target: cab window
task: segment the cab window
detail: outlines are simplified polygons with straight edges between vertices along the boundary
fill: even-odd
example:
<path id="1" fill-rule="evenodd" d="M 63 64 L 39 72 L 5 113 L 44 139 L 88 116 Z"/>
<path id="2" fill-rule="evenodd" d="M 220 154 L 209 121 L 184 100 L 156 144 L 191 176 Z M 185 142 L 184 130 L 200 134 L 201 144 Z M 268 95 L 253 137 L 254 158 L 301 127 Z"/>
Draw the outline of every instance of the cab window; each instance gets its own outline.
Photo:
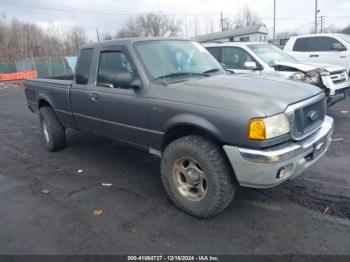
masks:
<path id="1" fill-rule="evenodd" d="M 297 39 L 293 48 L 293 51 L 306 52 L 326 52 L 335 51 L 334 47 L 338 46 L 339 47 L 343 47 L 345 48 L 339 41 L 331 37 L 309 37 L 307 38 L 299 38 Z"/>
<path id="2" fill-rule="evenodd" d="M 313 51 L 335 51 L 335 49 L 334 49 L 336 46 L 345 48 L 344 47 L 339 41 L 331 37 L 315 37 L 313 40 L 312 37 L 309 41 L 310 49 Z"/>
<path id="3" fill-rule="evenodd" d="M 243 64 L 246 62 L 255 62 L 255 61 L 246 51 L 241 48 L 235 47 L 224 47 L 222 50 L 222 61 L 226 66 L 229 69 L 246 69 Z"/>
<path id="4" fill-rule="evenodd" d="M 108 51 L 106 52 L 101 52 L 99 62 L 97 80 L 97 84 L 103 85 L 105 84 L 109 84 L 114 83 L 113 78 L 116 74 L 123 73 L 133 73 L 133 69 L 127 57 L 123 52 L 117 51 Z"/>
<path id="5" fill-rule="evenodd" d="M 93 53 L 93 49 L 89 48 L 90 49 L 85 49 L 81 50 L 77 67 L 76 72 L 76 80 L 75 78 L 76 84 L 85 85 L 87 84 L 89 80 L 89 76 L 92 58 Z"/>

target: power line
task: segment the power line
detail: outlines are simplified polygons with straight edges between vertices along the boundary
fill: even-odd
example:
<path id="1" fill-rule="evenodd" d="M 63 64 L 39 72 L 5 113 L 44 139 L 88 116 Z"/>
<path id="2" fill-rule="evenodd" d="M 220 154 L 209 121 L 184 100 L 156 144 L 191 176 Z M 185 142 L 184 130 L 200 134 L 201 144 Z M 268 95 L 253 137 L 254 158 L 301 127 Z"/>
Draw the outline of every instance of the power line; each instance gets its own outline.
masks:
<path id="1" fill-rule="evenodd" d="M 313 24 L 314 24 L 314 21 L 311 22 L 306 24 L 302 26 L 296 28 L 296 29 L 290 31 L 298 31 L 304 28 Z"/>
<path id="2" fill-rule="evenodd" d="M 147 13 L 145 12 L 138 12 L 132 11 L 116 12 L 108 10 L 97 10 L 67 7 L 51 5 L 45 5 L 33 3 L 28 4 L 28 2 L 24 2 L 11 0 L 1 0 L 0 5 L 7 6 L 29 9 L 37 9 L 51 11 L 57 11 L 71 13 L 91 14 L 104 15 L 127 16 L 132 16 Z M 158 14 L 164 16 L 194 16 L 192 17 L 201 16 L 211 16 L 220 17 L 220 12 L 209 12 L 205 13 L 186 13 L 188 14 L 176 13 L 166 14 L 164 13 Z M 300 21 L 304 20 L 308 21 L 314 19 L 309 17 L 300 17 L 298 18 L 276 18 L 276 20 L 283 21 Z M 326 16 L 329 18 L 350 18 L 350 16 Z M 261 19 L 268 20 L 274 20 L 274 17 L 261 17 Z M 226 13 L 232 16 L 238 15 L 233 13 Z"/>

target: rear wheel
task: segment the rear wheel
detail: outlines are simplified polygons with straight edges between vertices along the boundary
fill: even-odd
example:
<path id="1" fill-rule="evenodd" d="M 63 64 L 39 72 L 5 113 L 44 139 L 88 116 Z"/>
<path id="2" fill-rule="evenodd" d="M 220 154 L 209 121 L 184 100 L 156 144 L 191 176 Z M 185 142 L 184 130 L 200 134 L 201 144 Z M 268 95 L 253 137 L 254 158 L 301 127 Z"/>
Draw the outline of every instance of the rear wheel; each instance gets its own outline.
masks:
<path id="1" fill-rule="evenodd" d="M 164 151 L 161 164 L 161 169 L 162 181 L 166 191 L 174 203 L 182 210 L 194 216 L 201 218 L 207 218 L 215 215 L 225 209 L 232 200 L 237 187 L 237 185 L 232 176 L 232 171 L 219 147 L 214 143 L 208 140 L 198 136 L 187 136 L 178 139 L 169 144 Z"/>
<path id="2" fill-rule="evenodd" d="M 41 128 L 45 144 L 48 150 L 52 152 L 60 150 L 64 148 L 65 146 L 65 130 L 57 118 L 54 112 L 51 107 L 49 107 L 45 106 L 40 108 L 39 118 L 40 120 Z"/>

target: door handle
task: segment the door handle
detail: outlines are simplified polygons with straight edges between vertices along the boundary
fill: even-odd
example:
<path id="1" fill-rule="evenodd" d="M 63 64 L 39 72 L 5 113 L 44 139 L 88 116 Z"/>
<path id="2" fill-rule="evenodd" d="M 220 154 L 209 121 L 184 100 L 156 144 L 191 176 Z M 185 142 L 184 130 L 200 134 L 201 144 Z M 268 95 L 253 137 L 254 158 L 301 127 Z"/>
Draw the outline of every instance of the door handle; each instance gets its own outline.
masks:
<path id="1" fill-rule="evenodd" d="M 319 55 L 317 54 L 312 54 L 310 55 L 311 59 L 313 57 L 319 57 Z"/>
<path id="2" fill-rule="evenodd" d="M 90 97 L 92 101 L 98 101 L 99 99 L 99 94 L 98 93 L 92 92 L 91 94 L 90 92 Z"/>

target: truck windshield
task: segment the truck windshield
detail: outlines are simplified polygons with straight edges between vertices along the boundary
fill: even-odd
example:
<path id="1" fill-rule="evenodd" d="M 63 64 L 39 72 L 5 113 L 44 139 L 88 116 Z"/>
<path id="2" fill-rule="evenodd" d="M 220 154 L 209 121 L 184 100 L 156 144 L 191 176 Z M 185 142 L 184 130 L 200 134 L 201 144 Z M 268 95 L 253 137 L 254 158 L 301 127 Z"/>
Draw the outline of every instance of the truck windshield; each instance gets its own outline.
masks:
<path id="1" fill-rule="evenodd" d="M 286 53 L 279 49 L 268 44 L 251 44 L 253 45 L 248 45 L 248 49 L 249 48 L 266 63 L 271 66 L 273 66 L 277 61 L 284 62 L 293 62 L 293 63 L 297 62 L 297 61 Z"/>
<path id="2" fill-rule="evenodd" d="M 185 81 L 195 77 L 207 77 L 210 73 L 223 72 L 221 65 L 217 62 L 203 46 L 196 42 L 179 40 L 156 40 L 152 41 L 136 42 L 135 47 L 149 74 L 153 80 L 163 80 L 163 82 Z"/>

